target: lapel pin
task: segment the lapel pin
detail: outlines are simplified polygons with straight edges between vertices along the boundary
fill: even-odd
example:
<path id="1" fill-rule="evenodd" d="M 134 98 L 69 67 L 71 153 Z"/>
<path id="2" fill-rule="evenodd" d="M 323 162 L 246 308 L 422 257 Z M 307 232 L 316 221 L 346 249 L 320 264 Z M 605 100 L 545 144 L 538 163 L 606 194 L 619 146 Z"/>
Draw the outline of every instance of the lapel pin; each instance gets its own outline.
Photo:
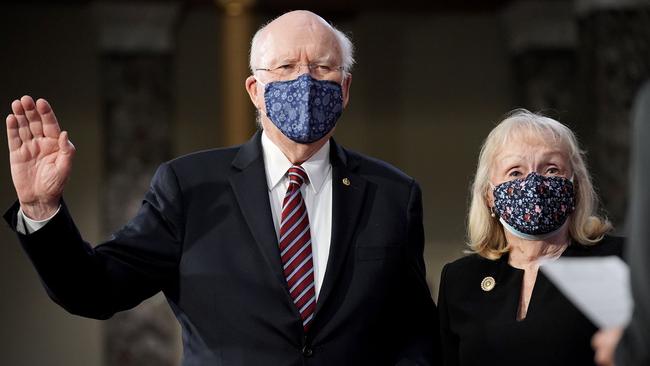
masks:
<path id="1" fill-rule="evenodd" d="M 351 182 L 350 181 L 347 177 L 342 179 L 342 183 L 346 186 L 350 186 Z"/>
<path id="2" fill-rule="evenodd" d="M 495 286 L 495 280 L 493 277 L 489 276 L 486 276 L 481 282 L 481 289 L 486 292 L 488 292 L 492 290 Z"/>

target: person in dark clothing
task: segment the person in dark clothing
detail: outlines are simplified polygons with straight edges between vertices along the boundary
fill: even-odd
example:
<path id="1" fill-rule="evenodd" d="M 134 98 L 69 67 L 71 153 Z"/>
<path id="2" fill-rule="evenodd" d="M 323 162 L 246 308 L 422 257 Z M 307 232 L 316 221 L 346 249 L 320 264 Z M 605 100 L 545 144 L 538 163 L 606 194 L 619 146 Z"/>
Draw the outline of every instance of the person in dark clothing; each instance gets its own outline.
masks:
<path id="1" fill-rule="evenodd" d="M 444 365 L 528 365 L 593 365 L 594 353 L 589 342 L 597 329 L 538 269 L 546 261 L 552 261 L 560 257 L 622 255 L 622 239 L 605 235 L 613 228 L 607 219 L 597 214 L 598 201 L 586 168 L 583 155 L 571 130 L 557 121 L 525 110 L 515 110 L 491 131 L 481 150 L 473 188 L 468 220 L 469 243 L 472 254 L 445 265 L 442 271 L 438 302 Z"/>

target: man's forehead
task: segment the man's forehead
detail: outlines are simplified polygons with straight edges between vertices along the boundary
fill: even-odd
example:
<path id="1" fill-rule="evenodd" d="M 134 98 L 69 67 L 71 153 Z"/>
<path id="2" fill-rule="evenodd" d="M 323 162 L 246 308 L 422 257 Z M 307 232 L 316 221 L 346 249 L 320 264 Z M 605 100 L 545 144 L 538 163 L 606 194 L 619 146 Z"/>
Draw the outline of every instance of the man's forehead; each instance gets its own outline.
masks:
<path id="1" fill-rule="evenodd" d="M 298 28 L 308 26 L 312 27 L 321 26 L 330 27 L 328 23 L 321 17 L 316 14 L 309 11 L 300 10 L 296 11 L 293 11 L 283 14 L 266 25 L 265 28 L 270 30 L 276 28 Z"/>
<path id="2" fill-rule="evenodd" d="M 259 55 L 261 59 L 270 61 L 293 60 L 297 61 L 306 58 L 310 61 L 332 61 L 339 60 L 341 56 L 341 50 L 335 35 L 330 31 L 324 32 L 297 32 L 293 33 L 289 32 L 270 32 L 259 47 Z"/>

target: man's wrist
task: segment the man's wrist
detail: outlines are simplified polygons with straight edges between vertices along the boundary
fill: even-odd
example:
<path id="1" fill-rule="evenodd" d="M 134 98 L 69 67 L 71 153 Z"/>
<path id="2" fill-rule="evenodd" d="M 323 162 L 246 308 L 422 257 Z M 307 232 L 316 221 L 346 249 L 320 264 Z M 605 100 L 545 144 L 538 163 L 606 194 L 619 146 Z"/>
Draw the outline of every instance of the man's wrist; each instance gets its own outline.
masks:
<path id="1" fill-rule="evenodd" d="M 39 203 L 41 202 L 33 203 L 20 203 L 20 208 L 25 218 L 34 222 L 47 221 L 53 217 L 57 213 L 60 208 L 60 200 L 56 200 L 56 202 L 46 203 Z"/>
<path id="2" fill-rule="evenodd" d="M 60 211 L 61 205 L 59 205 L 55 212 L 50 216 L 44 219 L 40 220 L 34 220 L 28 217 L 24 212 L 22 208 L 19 209 L 17 218 L 18 220 L 17 231 L 23 234 L 30 234 L 36 232 L 44 226 Z"/>

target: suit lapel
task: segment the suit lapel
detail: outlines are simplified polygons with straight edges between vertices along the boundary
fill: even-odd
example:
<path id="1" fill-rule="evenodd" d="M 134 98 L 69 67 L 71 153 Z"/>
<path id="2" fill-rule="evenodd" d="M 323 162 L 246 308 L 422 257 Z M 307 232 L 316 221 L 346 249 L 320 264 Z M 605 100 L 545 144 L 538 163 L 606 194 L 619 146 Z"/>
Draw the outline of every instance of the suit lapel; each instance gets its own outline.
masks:
<path id="1" fill-rule="evenodd" d="M 357 162 L 351 159 L 341 147 L 331 140 L 332 188 L 332 230 L 330 250 L 324 281 L 318 297 L 313 331 L 323 319 L 319 319 L 318 314 L 336 289 L 342 285 L 338 283 L 348 257 L 365 200 L 368 181 L 354 172 Z M 282 269 L 276 233 L 272 219 L 264 162 L 260 139 L 262 135 L 258 132 L 249 142 L 243 145 L 233 161 L 233 165 L 239 172 L 230 177 L 230 183 L 242 213 L 255 240 L 265 258 L 270 270 L 286 290 L 287 299 L 291 301 Z"/>
<path id="2" fill-rule="evenodd" d="M 358 221 L 361 216 L 366 194 L 367 181 L 362 177 L 354 172 L 356 161 L 350 159 L 343 149 L 331 140 L 332 186 L 332 231 L 330 249 L 328 261 L 323 284 L 319 294 L 316 311 L 316 317 L 318 322 L 318 314 L 337 286 L 337 282 L 344 269 L 348 254 L 352 245 Z"/>
<path id="3" fill-rule="evenodd" d="M 242 213 L 255 240 L 267 263 L 277 279 L 286 289 L 286 281 L 283 274 L 277 239 L 271 211 L 263 156 L 260 139 L 262 135 L 258 132 L 249 142 L 242 146 L 239 152 L 233 161 L 233 166 L 241 171 L 230 177 L 230 183 Z"/>

